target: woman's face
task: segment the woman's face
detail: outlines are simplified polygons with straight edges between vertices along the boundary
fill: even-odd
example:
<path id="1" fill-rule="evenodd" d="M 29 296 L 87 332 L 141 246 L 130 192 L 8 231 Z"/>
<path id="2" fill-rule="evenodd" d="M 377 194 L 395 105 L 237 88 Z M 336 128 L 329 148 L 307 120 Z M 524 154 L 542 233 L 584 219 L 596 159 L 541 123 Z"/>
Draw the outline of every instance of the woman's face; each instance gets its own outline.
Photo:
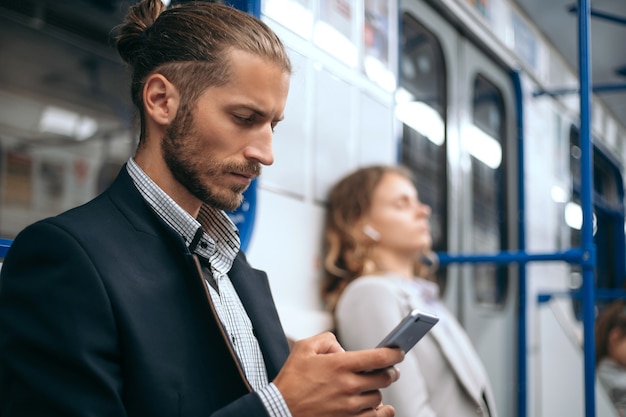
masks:
<path id="1" fill-rule="evenodd" d="M 364 219 L 364 224 L 374 229 L 379 235 L 377 242 L 379 248 L 389 250 L 412 257 L 431 249 L 432 244 L 429 223 L 429 219 L 431 212 L 430 207 L 420 202 L 416 188 L 410 180 L 400 174 L 393 172 L 386 172 L 373 194 L 370 212 Z"/>

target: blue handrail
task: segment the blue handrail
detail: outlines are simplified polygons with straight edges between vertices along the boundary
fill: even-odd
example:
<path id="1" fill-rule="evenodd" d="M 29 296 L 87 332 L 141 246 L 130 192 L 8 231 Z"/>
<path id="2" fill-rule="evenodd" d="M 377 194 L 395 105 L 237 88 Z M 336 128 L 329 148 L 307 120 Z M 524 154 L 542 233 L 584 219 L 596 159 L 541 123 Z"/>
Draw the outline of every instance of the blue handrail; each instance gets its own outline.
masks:
<path id="1" fill-rule="evenodd" d="M 579 94 L 581 89 L 574 87 L 562 87 L 564 88 L 546 89 L 540 89 L 532 93 L 532 97 L 539 97 L 545 95 L 549 96 L 554 97 L 571 94 Z M 604 84 L 594 84 L 590 89 L 595 93 L 614 92 L 626 90 L 626 83 L 608 83 Z"/>
<path id="2" fill-rule="evenodd" d="M 565 291 L 558 291 L 539 293 L 537 296 L 537 302 L 540 304 L 546 303 L 550 301 L 554 298 L 568 298 L 580 300 L 584 297 L 580 289 L 577 290 Z M 626 290 L 618 289 L 606 289 L 598 288 L 595 292 L 595 300 L 607 300 L 626 299 Z"/>
<path id="3" fill-rule="evenodd" d="M 590 16 L 603 19 L 613 23 L 621 24 L 626 26 L 626 17 L 619 16 L 612 13 L 604 12 L 590 7 L 589 12 Z M 571 13 L 576 13 L 579 9 L 575 6 L 571 6 L 568 11 Z"/>
<path id="4" fill-rule="evenodd" d="M 0 238 L 0 258 L 4 258 L 8 250 L 12 243 L 12 241 L 13 240 Z"/>
<path id="5" fill-rule="evenodd" d="M 500 265 L 504 265 L 512 263 L 517 263 L 522 264 L 535 261 L 563 261 L 575 264 L 581 264 L 590 260 L 589 254 L 578 248 L 574 248 L 562 252 L 540 253 L 529 253 L 524 250 L 514 251 L 503 251 L 498 253 L 488 254 L 473 254 L 469 255 L 461 254 L 454 254 L 441 252 L 437 253 L 440 265 L 446 265 L 452 263 L 490 263 Z"/>

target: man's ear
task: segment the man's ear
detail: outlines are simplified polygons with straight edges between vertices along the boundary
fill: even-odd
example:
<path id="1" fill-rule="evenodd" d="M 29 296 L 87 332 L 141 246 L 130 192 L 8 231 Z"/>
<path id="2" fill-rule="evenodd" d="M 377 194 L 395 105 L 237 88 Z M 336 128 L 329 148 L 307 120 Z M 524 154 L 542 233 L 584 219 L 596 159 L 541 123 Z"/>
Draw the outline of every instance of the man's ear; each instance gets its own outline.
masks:
<path id="1" fill-rule="evenodd" d="M 143 96 L 146 118 L 151 120 L 158 125 L 169 125 L 175 118 L 179 104 L 179 95 L 178 91 L 173 84 L 162 75 L 157 73 L 148 77 L 144 86 L 143 92 Z"/>

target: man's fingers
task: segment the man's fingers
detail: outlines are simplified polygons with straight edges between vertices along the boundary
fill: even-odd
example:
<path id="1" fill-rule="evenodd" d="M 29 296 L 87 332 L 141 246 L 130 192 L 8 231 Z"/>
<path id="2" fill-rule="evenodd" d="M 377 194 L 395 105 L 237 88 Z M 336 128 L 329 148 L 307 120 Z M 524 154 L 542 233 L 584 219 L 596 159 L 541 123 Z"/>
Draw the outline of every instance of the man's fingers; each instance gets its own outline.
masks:
<path id="1" fill-rule="evenodd" d="M 383 405 L 381 406 L 380 406 L 375 409 L 376 417 L 393 417 L 395 416 L 395 412 L 394 408 L 390 405 Z"/>
<path id="2" fill-rule="evenodd" d="M 351 369 L 357 372 L 369 372 L 381 370 L 391 367 L 404 359 L 404 354 L 400 349 L 388 348 L 378 348 L 374 349 L 357 351 L 348 351 L 343 358 L 346 368 Z M 362 354 L 366 352 L 368 354 Z"/>
<path id="3" fill-rule="evenodd" d="M 301 340 L 295 343 L 293 349 L 303 350 L 310 354 L 323 354 L 344 352 L 344 350 L 338 342 L 334 334 L 330 332 L 326 332 Z"/>

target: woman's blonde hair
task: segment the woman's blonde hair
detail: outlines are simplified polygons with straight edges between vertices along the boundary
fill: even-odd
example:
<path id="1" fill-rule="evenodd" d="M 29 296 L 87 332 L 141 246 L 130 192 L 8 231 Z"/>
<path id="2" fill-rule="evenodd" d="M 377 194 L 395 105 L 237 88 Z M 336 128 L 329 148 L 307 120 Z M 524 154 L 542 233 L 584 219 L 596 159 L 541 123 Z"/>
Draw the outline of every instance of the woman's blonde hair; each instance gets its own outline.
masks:
<path id="1" fill-rule="evenodd" d="M 328 197 L 324 228 L 324 242 L 322 251 L 324 272 L 322 287 L 322 296 L 329 310 L 333 311 L 341 293 L 347 285 L 355 279 L 374 270 L 369 254 L 374 240 L 363 238 L 362 231 L 357 228 L 359 221 L 370 211 L 374 192 L 387 172 L 398 174 L 412 181 L 412 173 L 406 168 L 401 166 L 385 165 L 375 165 L 358 169 L 337 182 L 331 189 Z M 427 252 L 422 259 L 417 259 L 415 265 L 415 274 L 425 278 L 430 278 L 438 265 L 437 256 L 432 252 Z"/>

